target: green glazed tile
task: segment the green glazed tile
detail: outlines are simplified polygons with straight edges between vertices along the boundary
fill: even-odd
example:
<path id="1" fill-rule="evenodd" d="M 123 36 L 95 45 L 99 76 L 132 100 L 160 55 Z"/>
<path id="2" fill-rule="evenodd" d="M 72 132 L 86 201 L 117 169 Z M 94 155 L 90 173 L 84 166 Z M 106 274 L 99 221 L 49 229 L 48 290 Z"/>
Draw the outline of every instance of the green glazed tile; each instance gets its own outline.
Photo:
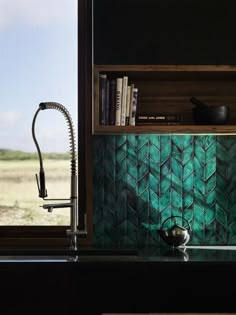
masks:
<path id="1" fill-rule="evenodd" d="M 236 244 L 236 136 L 162 136 L 127 135 L 123 136 L 94 136 L 93 141 L 93 200 L 94 242 L 106 244 L 135 244 L 135 242 L 148 242 L 153 245 L 160 241 L 155 229 L 149 231 L 141 226 L 146 222 L 150 226 L 159 226 L 164 220 L 172 215 L 184 215 L 193 226 L 193 236 L 190 244 Z"/>

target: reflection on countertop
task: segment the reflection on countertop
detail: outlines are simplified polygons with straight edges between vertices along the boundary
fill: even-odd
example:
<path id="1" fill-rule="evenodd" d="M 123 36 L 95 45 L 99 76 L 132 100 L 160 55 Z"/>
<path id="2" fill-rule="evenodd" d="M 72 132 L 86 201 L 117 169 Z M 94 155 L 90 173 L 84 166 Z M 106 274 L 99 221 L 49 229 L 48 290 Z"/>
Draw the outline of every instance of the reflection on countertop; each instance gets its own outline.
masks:
<path id="1" fill-rule="evenodd" d="M 158 261 L 173 262 L 177 261 L 190 262 L 236 262 L 236 246 L 185 246 L 181 247 L 176 247 L 178 248 L 170 247 L 161 247 L 159 248 L 149 247 L 143 250 L 142 254 L 145 261 Z"/>

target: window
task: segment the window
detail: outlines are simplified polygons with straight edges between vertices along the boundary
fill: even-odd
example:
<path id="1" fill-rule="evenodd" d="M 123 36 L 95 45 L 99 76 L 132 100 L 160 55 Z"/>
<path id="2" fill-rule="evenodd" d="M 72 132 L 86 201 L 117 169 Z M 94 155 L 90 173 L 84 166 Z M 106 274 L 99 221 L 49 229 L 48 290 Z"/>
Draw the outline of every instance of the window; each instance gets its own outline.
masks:
<path id="1" fill-rule="evenodd" d="M 38 197 L 35 175 L 39 170 L 39 162 L 31 132 L 31 128 L 33 117 L 40 103 L 46 101 L 53 101 L 63 104 L 69 111 L 72 117 L 77 138 L 77 112 L 78 108 L 77 83 L 78 62 L 77 49 L 78 45 L 77 22 L 77 0 L 10 0 L 0 0 L 0 93 L 1 97 L 0 106 L 0 226 L 28 226 L 69 225 L 69 208 L 54 210 L 54 213 L 48 213 L 39 206 L 46 202 Z M 61 113 L 55 110 L 47 110 L 39 113 L 36 123 L 36 134 L 44 160 L 44 164 L 48 194 L 48 198 L 70 198 L 70 179 L 69 136 L 66 121 Z"/>

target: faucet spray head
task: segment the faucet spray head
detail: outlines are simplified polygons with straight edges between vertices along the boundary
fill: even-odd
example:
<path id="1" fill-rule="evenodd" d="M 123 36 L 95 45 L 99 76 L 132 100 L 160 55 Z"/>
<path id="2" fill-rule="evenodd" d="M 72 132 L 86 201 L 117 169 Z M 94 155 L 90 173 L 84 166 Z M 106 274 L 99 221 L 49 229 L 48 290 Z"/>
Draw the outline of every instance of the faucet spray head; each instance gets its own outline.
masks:
<path id="1" fill-rule="evenodd" d="M 43 110 L 47 109 L 47 104 L 48 103 L 42 102 L 39 104 L 39 108 Z"/>
<path id="2" fill-rule="evenodd" d="M 39 180 L 38 178 L 38 174 L 36 174 L 36 180 L 38 188 L 39 193 L 39 197 L 42 198 L 46 198 L 47 196 L 47 191 L 45 181 L 45 174 L 43 169 L 40 169 L 39 174 Z"/>

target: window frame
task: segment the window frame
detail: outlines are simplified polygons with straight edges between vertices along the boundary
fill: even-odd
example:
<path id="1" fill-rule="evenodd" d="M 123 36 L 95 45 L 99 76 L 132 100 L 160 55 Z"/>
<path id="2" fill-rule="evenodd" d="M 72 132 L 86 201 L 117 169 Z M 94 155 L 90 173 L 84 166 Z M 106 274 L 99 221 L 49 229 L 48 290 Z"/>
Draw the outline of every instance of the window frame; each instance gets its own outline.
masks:
<path id="1" fill-rule="evenodd" d="M 87 235 L 82 235 L 79 239 L 79 244 L 91 244 L 92 236 L 92 217 L 91 204 L 88 209 L 86 202 L 92 198 L 87 198 L 89 189 L 87 189 L 87 195 L 86 192 L 86 184 L 91 183 L 88 179 L 88 175 L 86 171 L 88 167 L 87 157 L 91 147 L 87 145 L 88 141 L 89 131 L 88 114 L 86 109 L 89 105 L 91 101 L 91 69 L 92 51 L 91 47 L 92 43 L 91 36 L 92 32 L 92 10 L 91 1 L 83 0 L 78 0 L 77 11 L 78 23 L 77 22 L 78 31 L 78 109 L 77 113 L 78 117 L 78 141 L 77 145 L 78 151 L 78 182 L 79 192 L 78 196 L 79 212 L 79 229 L 87 229 Z M 0 226 L 0 246 L 44 246 L 60 246 L 69 244 L 69 239 L 66 233 L 68 226 L 21 226 L 17 226 Z M 85 216 L 86 212 L 86 228 L 84 223 Z"/>

